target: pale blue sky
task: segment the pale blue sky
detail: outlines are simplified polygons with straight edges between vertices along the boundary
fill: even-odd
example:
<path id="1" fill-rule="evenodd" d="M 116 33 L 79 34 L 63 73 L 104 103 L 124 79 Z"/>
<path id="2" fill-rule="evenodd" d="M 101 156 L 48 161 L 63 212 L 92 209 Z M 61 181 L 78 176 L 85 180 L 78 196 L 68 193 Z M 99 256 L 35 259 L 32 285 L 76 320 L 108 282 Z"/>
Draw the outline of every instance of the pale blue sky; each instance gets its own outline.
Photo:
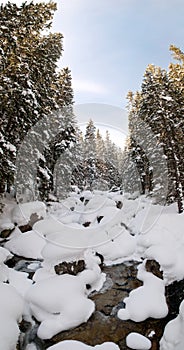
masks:
<path id="1" fill-rule="evenodd" d="M 59 10 L 55 13 L 52 30 L 62 32 L 64 36 L 64 48 L 63 57 L 58 64 L 62 67 L 68 65 L 72 72 L 74 90 L 76 103 L 103 103 L 125 108 L 126 104 L 126 95 L 129 90 L 135 90 L 139 89 L 146 66 L 150 63 L 166 68 L 171 60 L 171 55 L 169 51 L 170 44 L 174 44 L 184 50 L 184 0 L 56 0 Z M 20 0 L 13 0 L 19 4 L 23 2 Z M 5 3 L 5 0 L 0 1 Z"/>
<path id="2" fill-rule="evenodd" d="M 169 50 L 170 44 L 174 44 L 184 50 L 184 0 L 63 0 L 58 2 L 58 10 L 54 18 L 54 30 L 62 32 L 64 36 L 64 48 L 63 57 L 60 62 L 60 66 L 69 66 L 72 72 L 74 90 L 76 103 L 103 103 L 125 108 L 126 103 L 126 95 L 129 90 L 135 90 L 139 89 L 146 66 L 150 63 L 166 68 L 172 59 Z"/>

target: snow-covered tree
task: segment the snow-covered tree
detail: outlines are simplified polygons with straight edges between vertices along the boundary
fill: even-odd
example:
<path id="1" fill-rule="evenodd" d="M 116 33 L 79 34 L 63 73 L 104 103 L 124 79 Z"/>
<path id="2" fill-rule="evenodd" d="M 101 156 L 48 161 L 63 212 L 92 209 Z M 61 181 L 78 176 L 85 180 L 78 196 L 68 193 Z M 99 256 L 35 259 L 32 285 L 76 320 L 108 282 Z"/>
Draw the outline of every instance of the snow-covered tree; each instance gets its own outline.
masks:
<path id="1" fill-rule="evenodd" d="M 173 57 L 179 62 L 175 63 L 170 64 L 168 73 L 170 82 L 175 93 L 175 98 L 178 102 L 177 109 L 179 109 L 176 114 L 181 116 L 180 117 L 175 124 L 177 128 L 177 132 L 175 136 L 177 138 L 178 150 L 180 153 L 180 158 L 179 165 L 181 181 L 182 182 L 183 194 L 184 196 L 184 162 L 183 158 L 184 150 L 184 120 L 183 116 L 184 104 L 184 53 L 178 48 L 171 44 L 170 49 L 173 54 Z"/>
<path id="2" fill-rule="evenodd" d="M 183 202 L 182 185 L 180 167 L 180 162 L 182 162 L 180 149 L 178 145 L 177 133 L 180 128 L 180 123 L 183 112 L 183 107 L 180 106 L 180 97 L 176 90 L 170 82 L 167 72 L 159 67 L 155 67 L 151 65 L 147 68 L 142 86 L 142 97 L 140 111 L 140 116 L 150 127 L 153 133 L 157 136 L 158 140 L 162 145 L 164 154 L 167 158 L 168 176 L 169 174 L 168 183 L 168 198 L 172 197 L 177 201 L 179 213 L 183 211 L 183 207 L 182 200 Z M 156 161 L 161 162 L 161 158 Z"/>
<path id="3" fill-rule="evenodd" d="M 49 28 L 51 27 L 53 15 L 56 9 L 56 4 L 52 2 L 46 3 L 24 3 L 20 6 L 9 2 L 5 5 L 1 5 L 0 10 L 0 95 L 1 99 L 0 112 L 0 151 L 3 155 L 0 165 L 0 171 L 1 193 L 13 183 L 15 167 L 15 155 L 20 150 L 22 142 L 30 129 L 38 123 L 43 118 L 50 115 L 52 112 L 60 110 L 63 115 L 61 126 L 58 131 L 58 137 L 54 136 L 54 149 L 60 143 L 67 145 L 74 139 L 74 132 L 72 108 L 73 92 L 72 92 L 70 71 L 66 68 L 61 72 L 57 72 L 57 62 L 61 55 L 62 51 L 62 35 L 59 33 L 49 33 Z M 47 160 L 47 153 L 45 150 L 38 161 L 38 180 L 41 187 L 48 186 L 48 173 L 52 172 L 53 164 Z M 48 133 L 50 145 L 52 144 L 52 136 L 47 131 L 47 125 L 45 125 L 45 136 L 43 140 L 48 150 Z M 25 155 L 25 161 L 29 160 L 30 148 Z M 39 139 L 39 131 L 37 130 L 38 137 Z M 57 153 L 55 149 L 54 154 Z"/>

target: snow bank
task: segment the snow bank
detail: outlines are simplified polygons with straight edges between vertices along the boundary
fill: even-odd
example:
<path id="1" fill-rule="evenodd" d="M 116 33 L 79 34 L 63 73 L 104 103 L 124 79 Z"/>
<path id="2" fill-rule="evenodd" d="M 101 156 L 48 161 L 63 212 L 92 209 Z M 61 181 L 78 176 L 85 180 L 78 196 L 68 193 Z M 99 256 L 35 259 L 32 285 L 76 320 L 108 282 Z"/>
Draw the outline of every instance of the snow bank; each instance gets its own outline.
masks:
<path id="1" fill-rule="evenodd" d="M 124 301 L 126 305 L 124 309 L 120 309 L 118 312 L 118 317 L 122 320 L 126 320 L 130 319 L 136 322 L 140 322 L 150 317 L 157 318 L 162 318 L 166 316 L 168 312 L 167 304 L 165 298 L 165 290 L 164 281 L 160 279 L 151 273 L 146 271 L 142 263 L 138 268 L 138 273 L 137 277 L 143 282 L 143 286 L 139 287 L 136 289 L 130 292 L 129 297 L 125 298 Z"/>
<path id="2" fill-rule="evenodd" d="M 143 257 L 157 260 L 160 264 L 163 271 L 164 278 L 165 284 L 169 284 L 176 280 L 180 280 L 184 278 L 184 240 L 183 235 L 184 217 L 184 213 L 179 215 L 177 213 L 176 205 L 174 204 L 166 207 L 154 206 L 147 217 L 144 224 L 145 234 L 141 234 L 138 239 L 138 243 L 137 250 Z M 155 210 L 160 210 L 160 214 L 153 220 Z"/>
<path id="3" fill-rule="evenodd" d="M 130 349 L 139 350 L 148 350 L 150 349 L 152 345 L 150 340 L 144 336 L 138 333 L 131 332 L 126 338 L 126 344 Z"/>
<path id="4" fill-rule="evenodd" d="M 59 343 L 48 348 L 48 350 L 94 350 L 119 350 L 119 347 L 115 344 L 111 342 L 106 342 L 100 345 L 97 345 L 93 347 L 85 344 L 81 342 L 72 340 L 67 340 L 65 341 L 59 342 Z"/>

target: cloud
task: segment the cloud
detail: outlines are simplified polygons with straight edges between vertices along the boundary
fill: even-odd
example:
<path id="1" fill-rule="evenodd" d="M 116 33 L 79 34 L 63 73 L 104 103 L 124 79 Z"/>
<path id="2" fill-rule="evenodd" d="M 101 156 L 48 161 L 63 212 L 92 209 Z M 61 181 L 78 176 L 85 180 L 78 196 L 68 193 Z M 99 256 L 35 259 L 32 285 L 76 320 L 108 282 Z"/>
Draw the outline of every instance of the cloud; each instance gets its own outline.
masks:
<path id="1" fill-rule="evenodd" d="M 73 79 L 73 83 L 72 83 L 74 91 L 79 92 L 83 92 L 83 93 L 87 92 L 88 93 L 105 94 L 107 93 L 107 89 L 101 84 L 90 81 L 85 80 L 81 80 Z"/>

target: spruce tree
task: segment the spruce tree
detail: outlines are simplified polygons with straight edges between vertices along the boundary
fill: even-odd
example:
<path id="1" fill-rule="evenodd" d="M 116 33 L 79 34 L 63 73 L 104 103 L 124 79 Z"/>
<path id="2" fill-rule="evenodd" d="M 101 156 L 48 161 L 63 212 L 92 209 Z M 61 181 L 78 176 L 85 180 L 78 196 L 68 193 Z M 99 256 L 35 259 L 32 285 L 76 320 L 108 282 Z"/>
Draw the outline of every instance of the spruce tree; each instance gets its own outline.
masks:
<path id="1" fill-rule="evenodd" d="M 60 110 L 63 115 L 62 121 L 58 131 L 58 138 L 54 133 L 54 146 L 51 147 L 52 141 L 52 136 L 47 129 L 47 124 L 42 126 L 45 130 L 42 141 L 43 154 L 40 154 L 39 149 L 36 155 L 38 164 L 38 180 L 40 188 L 44 193 L 46 184 L 48 192 L 52 186 L 53 159 L 48 161 L 47 157 L 48 153 L 54 154 L 55 158 L 60 144 L 68 146 L 74 138 L 74 131 L 72 107 L 73 94 L 71 84 L 71 77 L 68 67 L 61 72 L 57 73 L 57 62 L 61 55 L 62 51 L 62 35 L 59 33 L 49 33 L 54 13 L 56 9 L 56 4 L 52 2 L 46 3 L 24 3 L 20 6 L 9 2 L 5 5 L 1 5 L 0 10 L 0 57 L 1 61 L 0 66 L 0 95 L 1 99 L 0 112 L 0 151 L 3 155 L 0 165 L 0 172 L 1 192 L 8 188 L 13 184 L 16 154 L 20 149 L 23 141 L 28 132 L 42 119 Z M 27 146 L 27 150 L 19 166 L 25 167 L 25 161 L 29 159 L 30 148 Z M 39 140 L 39 130 L 34 130 Z M 48 184 L 49 176 L 52 182 Z M 28 177 L 25 181 L 32 180 Z M 56 149 L 49 150 L 49 147 Z M 62 141 L 60 137 L 62 134 Z"/>
<path id="2" fill-rule="evenodd" d="M 90 189 L 92 189 L 95 181 L 96 179 L 96 128 L 91 118 L 86 126 L 86 130 L 84 142 L 84 155 L 85 171 L 86 187 Z"/>
<path id="3" fill-rule="evenodd" d="M 155 67 L 151 65 L 147 68 L 142 86 L 142 98 L 140 110 L 140 117 L 150 126 L 152 131 L 162 145 L 164 154 L 167 158 L 167 162 L 169 179 L 168 198 L 172 198 L 176 200 L 178 204 L 178 210 L 180 214 L 183 210 L 183 206 L 182 181 L 180 169 L 181 157 L 180 150 L 178 146 L 177 137 L 178 125 L 179 127 L 181 116 L 181 110 L 178 96 L 170 83 L 167 72 L 159 67 Z M 157 160 L 161 162 L 161 159 Z"/>

